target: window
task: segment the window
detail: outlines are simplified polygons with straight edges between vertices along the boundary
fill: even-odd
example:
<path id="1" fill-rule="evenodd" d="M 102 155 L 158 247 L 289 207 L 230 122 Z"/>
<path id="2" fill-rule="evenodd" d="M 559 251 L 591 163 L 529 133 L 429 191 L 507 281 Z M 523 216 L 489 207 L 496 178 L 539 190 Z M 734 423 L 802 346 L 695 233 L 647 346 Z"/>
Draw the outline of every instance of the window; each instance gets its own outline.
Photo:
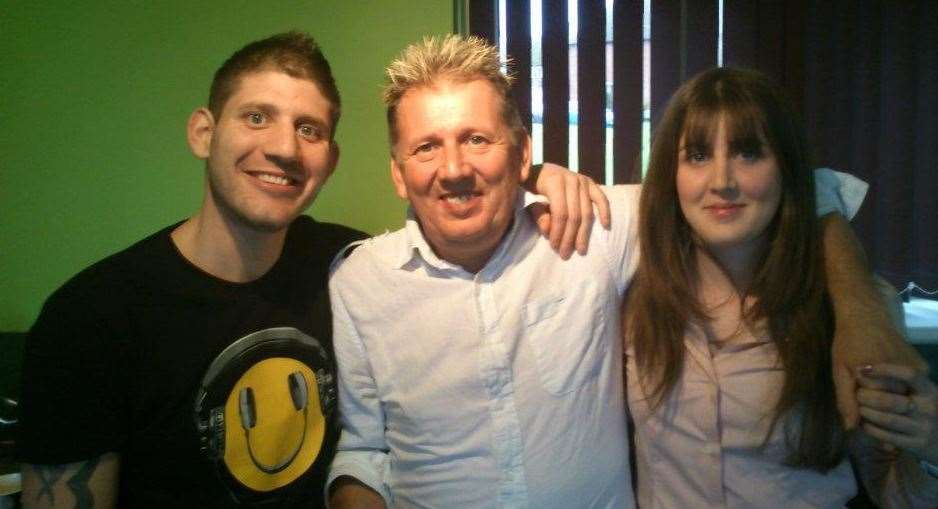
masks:
<path id="1" fill-rule="evenodd" d="M 491 0 L 468 3 L 470 31 L 497 43 L 503 56 L 511 56 L 517 80 L 514 94 L 523 116 L 530 117 L 534 162 L 552 161 L 586 173 L 596 180 L 610 184 L 639 180 L 647 165 L 653 117 L 685 77 L 722 62 L 724 44 L 722 25 L 724 0 L 694 1 L 691 9 L 687 0 L 625 1 L 603 0 Z"/>

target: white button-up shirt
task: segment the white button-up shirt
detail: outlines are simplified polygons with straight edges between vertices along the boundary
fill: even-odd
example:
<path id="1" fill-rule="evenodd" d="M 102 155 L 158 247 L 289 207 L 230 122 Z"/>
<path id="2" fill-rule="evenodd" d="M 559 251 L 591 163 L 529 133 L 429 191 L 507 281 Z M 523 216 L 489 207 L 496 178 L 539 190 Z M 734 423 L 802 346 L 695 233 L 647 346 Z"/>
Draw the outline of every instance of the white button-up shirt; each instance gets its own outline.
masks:
<path id="1" fill-rule="evenodd" d="M 486 265 L 475 275 L 435 256 L 411 215 L 404 229 L 366 241 L 335 270 L 330 287 L 334 318 L 334 344 L 339 370 L 340 406 L 344 427 L 329 482 L 342 475 L 353 476 L 381 493 L 390 507 L 632 507 L 634 503 L 630 482 L 619 317 L 620 299 L 637 263 L 637 185 L 606 189 L 614 217 L 611 230 L 593 229 L 588 255 L 561 260 L 537 230 L 518 200 L 512 227 Z"/>

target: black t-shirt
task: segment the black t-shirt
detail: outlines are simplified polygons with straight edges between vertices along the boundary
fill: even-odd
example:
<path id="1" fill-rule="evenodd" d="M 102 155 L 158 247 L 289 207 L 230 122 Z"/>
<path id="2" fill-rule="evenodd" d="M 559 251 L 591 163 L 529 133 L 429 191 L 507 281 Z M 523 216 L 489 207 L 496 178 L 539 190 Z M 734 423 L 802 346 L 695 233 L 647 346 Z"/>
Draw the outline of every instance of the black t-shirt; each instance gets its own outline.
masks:
<path id="1" fill-rule="evenodd" d="M 173 225 L 82 271 L 49 297 L 27 339 L 22 385 L 20 461 L 37 464 L 58 464 L 83 461 L 113 450 L 120 454 L 119 502 L 121 507 L 232 507 L 252 505 L 320 507 L 323 500 L 322 489 L 338 435 L 337 415 L 330 411 L 335 394 L 331 320 L 327 284 L 330 261 L 345 245 L 365 235 L 354 230 L 301 216 L 290 226 L 281 257 L 266 275 L 250 283 L 230 283 L 206 274 L 183 258 L 169 238 Z"/>

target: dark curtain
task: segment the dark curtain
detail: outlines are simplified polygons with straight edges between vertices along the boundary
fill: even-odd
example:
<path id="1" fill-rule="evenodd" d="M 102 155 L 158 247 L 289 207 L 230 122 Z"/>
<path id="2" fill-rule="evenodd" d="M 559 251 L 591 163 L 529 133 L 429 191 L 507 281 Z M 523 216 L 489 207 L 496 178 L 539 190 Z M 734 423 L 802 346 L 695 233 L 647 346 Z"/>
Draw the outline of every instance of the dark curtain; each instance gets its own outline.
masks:
<path id="1" fill-rule="evenodd" d="M 530 4 L 529 0 L 513 0 L 507 3 L 506 15 L 507 21 L 507 52 L 513 64 L 511 68 L 515 81 L 511 92 L 517 105 L 518 111 L 526 128 L 530 133 L 532 124 L 531 91 L 531 63 Z"/>
<path id="2" fill-rule="evenodd" d="M 804 118 L 817 164 L 847 171 L 869 182 L 871 190 L 853 225 L 863 243 L 875 270 L 900 290 L 911 280 L 927 288 L 938 288 L 938 107 L 938 31 L 933 24 L 938 17 L 938 3 L 929 1 L 911 2 L 809 1 L 804 32 Z"/>
<path id="3" fill-rule="evenodd" d="M 568 112 L 569 90 L 569 79 L 568 24 L 561 21 L 568 18 L 567 0 L 544 0 L 542 4 L 542 49 L 544 110 L 543 115 L 544 129 L 543 133 L 544 160 L 569 167 L 569 116 Z"/>
<path id="4" fill-rule="evenodd" d="M 805 122 L 814 164 L 853 173 L 870 183 L 870 193 L 853 224 L 876 271 L 901 290 L 911 280 L 927 288 L 938 288 L 938 61 L 938 31 L 932 25 L 938 18 L 938 3 L 924 0 L 906 2 L 838 0 L 724 0 L 723 65 L 757 68 L 783 84 Z M 717 1 L 655 0 L 651 6 L 651 112 L 652 124 L 677 86 L 695 73 L 716 64 Z M 612 14 L 614 31 L 613 51 L 614 171 L 616 183 L 637 181 L 641 133 L 641 1 L 617 0 Z M 602 39 L 603 1 L 580 0 L 578 83 L 580 168 L 602 182 L 605 95 L 601 88 L 605 78 L 605 53 Z M 568 77 L 566 43 L 566 0 L 543 0 L 543 17 L 545 160 L 568 163 L 566 154 Z M 530 51 L 522 40 L 528 35 L 528 0 L 509 0 L 509 53 L 521 63 L 530 63 Z M 470 1 L 471 31 L 496 41 L 494 0 Z M 530 74 L 522 72 L 516 97 L 530 102 Z"/>
<path id="5" fill-rule="evenodd" d="M 800 0 L 724 0 L 724 52 L 723 65 L 756 69 L 768 75 L 786 88 L 797 112 L 802 109 L 804 81 L 803 74 L 804 50 L 805 1 Z"/>
<path id="6" fill-rule="evenodd" d="M 641 134 L 643 100 L 642 95 L 643 81 L 642 64 L 643 60 L 642 1 L 619 1 L 613 5 L 613 89 L 612 106 L 614 114 L 613 141 L 614 183 L 641 182 Z"/>

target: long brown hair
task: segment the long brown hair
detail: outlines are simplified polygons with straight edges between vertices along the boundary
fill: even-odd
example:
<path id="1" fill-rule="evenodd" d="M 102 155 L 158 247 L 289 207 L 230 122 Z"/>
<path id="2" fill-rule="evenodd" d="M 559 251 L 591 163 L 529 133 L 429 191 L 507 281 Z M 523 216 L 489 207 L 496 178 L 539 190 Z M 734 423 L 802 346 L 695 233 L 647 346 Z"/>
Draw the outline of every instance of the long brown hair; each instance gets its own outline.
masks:
<path id="1" fill-rule="evenodd" d="M 843 459 L 845 438 L 835 406 L 830 351 L 834 320 L 826 292 L 816 217 L 813 174 L 807 166 L 803 129 L 779 87 L 757 71 L 719 68 L 700 73 L 677 90 L 660 120 L 653 137 L 649 167 L 641 193 L 639 229 L 641 256 L 639 267 L 623 308 L 624 332 L 633 344 L 640 383 L 656 409 L 667 399 L 681 375 L 685 360 L 684 334 L 690 322 L 704 323 L 710 319 L 697 300 L 695 288 L 697 277 L 696 254 L 690 229 L 680 209 L 675 182 L 681 136 L 690 144 L 709 145 L 721 117 L 725 120 L 730 146 L 767 143 L 775 156 L 781 175 L 781 202 L 766 234 L 766 248 L 744 296 L 755 303 L 743 311 L 743 318 L 749 325 L 764 321 L 778 350 L 786 378 L 774 413 L 769 436 L 779 422 L 783 423 L 790 453 L 785 464 L 827 471 Z M 797 419 L 780 419 L 791 411 Z"/>

